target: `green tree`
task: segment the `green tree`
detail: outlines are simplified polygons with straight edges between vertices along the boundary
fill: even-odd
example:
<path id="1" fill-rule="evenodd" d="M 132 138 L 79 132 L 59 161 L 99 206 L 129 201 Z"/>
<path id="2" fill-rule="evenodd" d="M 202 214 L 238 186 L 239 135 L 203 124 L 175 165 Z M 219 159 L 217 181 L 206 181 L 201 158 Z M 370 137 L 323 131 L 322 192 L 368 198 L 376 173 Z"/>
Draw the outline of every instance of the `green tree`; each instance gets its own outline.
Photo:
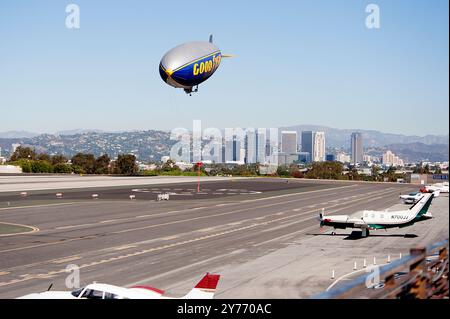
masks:
<path id="1" fill-rule="evenodd" d="M 53 166 L 53 172 L 56 173 L 64 174 L 68 174 L 72 172 L 72 167 L 64 163 L 58 163 Z"/>
<path id="2" fill-rule="evenodd" d="M 94 174 L 95 172 L 95 158 L 93 154 L 88 154 L 78 153 L 71 159 L 72 165 L 78 169 L 81 169 L 84 173 L 89 174 Z"/>
<path id="3" fill-rule="evenodd" d="M 59 164 L 62 163 L 64 164 L 68 162 L 67 158 L 62 155 L 54 155 L 51 159 L 52 166 L 53 165 Z"/>
<path id="4" fill-rule="evenodd" d="M 51 162 L 51 158 L 48 154 L 44 153 L 41 153 L 36 156 L 36 160 L 41 161 Z"/>
<path id="5" fill-rule="evenodd" d="M 32 172 L 35 173 L 52 173 L 53 171 L 53 167 L 50 162 L 48 162 L 43 160 L 39 160 L 37 161 L 33 161 L 31 162 Z"/>
<path id="6" fill-rule="evenodd" d="M 35 151 L 28 147 L 25 147 L 19 146 L 15 151 L 11 157 L 10 160 L 11 162 L 15 162 L 21 159 L 34 160 L 36 159 L 36 155 Z"/>
<path id="7" fill-rule="evenodd" d="M 138 168 L 136 164 L 136 158 L 134 155 L 128 154 L 119 154 L 116 163 L 117 174 L 128 175 L 134 175 L 138 172 Z"/>
<path id="8" fill-rule="evenodd" d="M 108 174 L 109 172 L 109 168 L 111 160 L 107 154 L 104 154 L 96 159 L 95 162 L 95 173 L 98 174 Z"/>

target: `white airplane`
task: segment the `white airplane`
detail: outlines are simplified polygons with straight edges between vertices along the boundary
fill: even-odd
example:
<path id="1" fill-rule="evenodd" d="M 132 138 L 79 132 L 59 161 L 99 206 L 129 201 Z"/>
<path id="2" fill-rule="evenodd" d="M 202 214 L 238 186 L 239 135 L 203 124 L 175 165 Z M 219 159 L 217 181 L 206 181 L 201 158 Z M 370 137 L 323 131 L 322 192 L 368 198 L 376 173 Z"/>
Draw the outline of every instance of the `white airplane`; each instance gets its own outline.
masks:
<path id="1" fill-rule="evenodd" d="M 449 193 L 449 183 L 447 182 L 443 182 L 445 183 L 438 183 L 431 185 L 427 185 L 422 188 L 421 191 L 425 193 L 431 193 L 437 191 L 441 192 L 442 193 Z"/>
<path id="2" fill-rule="evenodd" d="M 369 236 L 369 230 L 395 228 L 401 228 L 410 226 L 417 222 L 430 219 L 433 217 L 428 211 L 435 194 L 429 194 L 427 193 L 415 204 L 407 210 L 390 212 L 386 211 L 381 211 L 365 210 L 360 213 L 361 217 L 352 217 L 348 215 L 344 215 L 324 216 L 323 210 L 319 215 L 320 227 L 327 226 L 331 226 L 335 229 L 358 228 L 362 230 L 362 237 L 366 237 Z"/>
<path id="3" fill-rule="evenodd" d="M 422 192 L 413 192 L 411 193 L 403 195 L 400 195 L 400 199 L 402 199 L 405 204 L 413 204 L 419 201 L 424 195 Z"/>
<path id="4" fill-rule="evenodd" d="M 148 286 L 136 286 L 129 288 L 125 288 L 112 285 L 98 283 L 94 283 L 73 291 L 47 291 L 39 293 L 34 293 L 23 296 L 17 299 L 177 299 L 164 296 L 165 291 Z M 186 295 L 178 299 L 212 299 L 213 299 L 220 275 L 212 274 L 207 273 L 195 287 Z"/>

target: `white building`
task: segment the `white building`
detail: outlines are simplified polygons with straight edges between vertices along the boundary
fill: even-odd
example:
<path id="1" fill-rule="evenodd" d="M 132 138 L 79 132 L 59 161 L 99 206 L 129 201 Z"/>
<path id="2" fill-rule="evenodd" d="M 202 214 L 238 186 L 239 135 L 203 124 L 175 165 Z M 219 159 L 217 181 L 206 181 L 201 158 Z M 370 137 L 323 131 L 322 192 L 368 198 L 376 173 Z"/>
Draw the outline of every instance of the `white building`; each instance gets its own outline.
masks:
<path id="1" fill-rule="evenodd" d="M 363 162 L 363 145 L 362 134 L 359 132 L 353 132 L 351 136 L 351 162 L 354 164 Z"/>
<path id="2" fill-rule="evenodd" d="M 385 152 L 382 157 L 382 163 L 386 166 L 404 166 L 404 163 L 402 159 L 401 159 L 389 150 Z"/>
<path id="3" fill-rule="evenodd" d="M 337 154 L 336 155 L 336 161 L 343 163 L 349 163 L 351 159 L 350 156 L 350 155 L 343 153 L 339 153 Z"/>
<path id="4" fill-rule="evenodd" d="M 317 162 L 321 162 L 325 161 L 325 133 L 323 132 L 315 132 L 313 140 L 313 152 L 312 161 Z"/>

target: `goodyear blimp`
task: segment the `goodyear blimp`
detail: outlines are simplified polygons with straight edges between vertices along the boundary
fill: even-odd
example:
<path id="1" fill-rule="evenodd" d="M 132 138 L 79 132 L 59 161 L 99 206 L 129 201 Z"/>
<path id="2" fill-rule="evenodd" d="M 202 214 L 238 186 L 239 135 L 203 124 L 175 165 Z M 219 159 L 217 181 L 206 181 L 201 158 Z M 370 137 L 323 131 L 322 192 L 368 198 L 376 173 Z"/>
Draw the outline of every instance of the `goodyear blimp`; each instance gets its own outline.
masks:
<path id="1" fill-rule="evenodd" d="M 212 34 L 209 41 L 199 41 L 184 43 L 172 49 L 164 55 L 160 63 L 159 68 L 160 75 L 164 82 L 175 88 L 182 88 L 188 94 L 198 91 L 198 85 L 210 78 L 220 65 L 222 58 L 231 57 L 231 55 L 226 55 L 222 54 L 219 48 L 214 45 Z"/>

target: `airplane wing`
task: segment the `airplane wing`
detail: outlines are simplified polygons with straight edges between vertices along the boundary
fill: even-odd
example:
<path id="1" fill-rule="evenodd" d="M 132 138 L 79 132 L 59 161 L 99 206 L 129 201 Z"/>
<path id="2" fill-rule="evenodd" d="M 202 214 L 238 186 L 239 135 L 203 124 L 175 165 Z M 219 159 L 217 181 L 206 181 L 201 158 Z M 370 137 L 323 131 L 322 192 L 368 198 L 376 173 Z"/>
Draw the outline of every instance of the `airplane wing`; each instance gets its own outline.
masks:
<path id="1" fill-rule="evenodd" d="M 336 228 L 336 229 L 355 228 L 367 228 L 368 226 L 363 219 L 352 217 L 348 215 L 340 215 L 324 216 L 323 212 L 319 214 L 320 227 L 326 226 L 330 226 Z"/>
<path id="2" fill-rule="evenodd" d="M 220 279 L 220 275 L 207 273 L 189 293 L 181 299 L 213 299 L 219 279 Z"/>

